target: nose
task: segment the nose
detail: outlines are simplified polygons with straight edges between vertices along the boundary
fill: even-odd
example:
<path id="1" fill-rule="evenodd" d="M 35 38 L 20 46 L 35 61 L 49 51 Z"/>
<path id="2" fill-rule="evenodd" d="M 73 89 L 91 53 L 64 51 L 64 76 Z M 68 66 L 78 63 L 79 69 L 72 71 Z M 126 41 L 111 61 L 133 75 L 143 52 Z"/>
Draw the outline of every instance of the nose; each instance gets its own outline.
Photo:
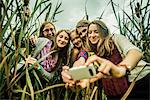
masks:
<path id="1" fill-rule="evenodd" d="M 49 35 L 54 36 L 53 32 L 50 30 L 49 29 L 48 34 L 51 34 Z"/>
<path id="2" fill-rule="evenodd" d="M 93 36 L 95 36 L 95 34 L 93 30 L 90 35 Z"/>
<path id="3" fill-rule="evenodd" d="M 73 41 L 76 43 L 79 41 L 76 39 Z"/>
<path id="4" fill-rule="evenodd" d="M 61 38 L 61 41 L 64 42 L 67 40 L 65 38 Z"/>

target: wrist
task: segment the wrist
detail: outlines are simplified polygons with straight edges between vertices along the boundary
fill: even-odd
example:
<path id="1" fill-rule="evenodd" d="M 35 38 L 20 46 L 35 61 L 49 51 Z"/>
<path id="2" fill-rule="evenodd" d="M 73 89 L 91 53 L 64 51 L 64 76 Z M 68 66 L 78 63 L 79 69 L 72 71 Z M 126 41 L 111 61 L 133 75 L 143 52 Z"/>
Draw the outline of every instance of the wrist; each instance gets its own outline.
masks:
<path id="1" fill-rule="evenodd" d="M 42 66 L 38 64 L 38 67 L 34 68 L 39 71 L 42 69 Z"/>
<path id="2" fill-rule="evenodd" d="M 131 70 L 131 66 L 124 64 L 119 64 L 116 66 L 123 67 L 127 70 L 125 71 L 130 71 Z"/>
<path id="3" fill-rule="evenodd" d="M 122 77 L 126 75 L 126 68 L 125 67 L 121 67 L 115 66 L 115 68 L 111 70 L 111 72 L 113 75 L 114 76 L 120 78 L 118 77 Z"/>

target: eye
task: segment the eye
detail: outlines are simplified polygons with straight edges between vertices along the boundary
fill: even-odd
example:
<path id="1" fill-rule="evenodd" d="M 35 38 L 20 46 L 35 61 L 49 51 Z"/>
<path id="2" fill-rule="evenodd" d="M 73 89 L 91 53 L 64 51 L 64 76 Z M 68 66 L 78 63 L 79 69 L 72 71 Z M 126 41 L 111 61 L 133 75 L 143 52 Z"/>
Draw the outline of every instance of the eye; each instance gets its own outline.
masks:
<path id="1" fill-rule="evenodd" d="M 60 38 L 63 38 L 63 35 L 59 35 Z"/>
<path id="2" fill-rule="evenodd" d="M 44 31 L 49 32 L 49 29 L 45 29 Z"/>
<path id="3" fill-rule="evenodd" d="M 69 38 L 67 37 L 65 37 L 65 40 L 69 40 Z"/>
<path id="4" fill-rule="evenodd" d="M 74 39 L 79 39 L 81 37 L 78 36 Z"/>
<path id="5" fill-rule="evenodd" d="M 50 31 L 53 31 L 53 28 L 50 28 Z"/>
<path id="6" fill-rule="evenodd" d="M 83 29 L 82 32 L 86 32 L 87 29 Z"/>
<path id="7" fill-rule="evenodd" d="M 96 30 L 93 32 L 98 33 L 98 31 Z"/>
<path id="8" fill-rule="evenodd" d="M 92 32 L 93 31 L 89 31 L 88 34 L 91 34 Z"/>

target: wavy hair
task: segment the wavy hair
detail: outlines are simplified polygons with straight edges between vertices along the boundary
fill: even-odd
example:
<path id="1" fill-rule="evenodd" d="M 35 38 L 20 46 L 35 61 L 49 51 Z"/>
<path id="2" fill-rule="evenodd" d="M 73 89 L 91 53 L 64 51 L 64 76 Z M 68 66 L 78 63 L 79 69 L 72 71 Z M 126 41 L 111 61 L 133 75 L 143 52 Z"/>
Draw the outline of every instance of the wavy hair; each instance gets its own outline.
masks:
<path id="1" fill-rule="evenodd" d="M 103 55 L 107 52 L 109 55 L 114 48 L 114 45 L 112 40 L 110 36 L 110 33 L 107 27 L 104 23 L 105 22 L 103 22 L 99 20 L 95 20 L 93 21 L 89 24 L 88 28 L 89 30 L 89 26 L 92 24 L 95 24 L 97 26 L 97 30 L 99 34 L 100 38 L 99 37 L 99 41 L 97 45 L 92 45 L 88 38 L 88 36 L 86 40 L 87 44 L 87 48 L 91 51 L 95 50 L 97 51 L 94 51 L 98 56 L 105 56 Z"/>

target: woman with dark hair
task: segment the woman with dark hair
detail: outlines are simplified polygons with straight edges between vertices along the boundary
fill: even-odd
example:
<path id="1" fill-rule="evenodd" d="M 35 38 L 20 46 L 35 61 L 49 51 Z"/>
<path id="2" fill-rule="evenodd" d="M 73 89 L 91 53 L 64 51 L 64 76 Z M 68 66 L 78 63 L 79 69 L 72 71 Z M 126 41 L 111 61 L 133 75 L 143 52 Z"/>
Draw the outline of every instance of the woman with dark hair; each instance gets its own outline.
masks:
<path id="1" fill-rule="evenodd" d="M 45 21 L 41 26 L 40 28 L 39 37 L 44 37 L 49 39 L 53 41 L 54 41 L 54 37 L 56 34 L 56 30 L 55 25 L 51 22 Z M 37 36 L 31 35 L 30 38 L 30 45 L 34 47 L 37 40 Z"/>
<path id="2" fill-rule="evenodd" d="M 35 70 L 36 68 L 39 73 L 40 71 L 40 74 L 45 76 L 46 78 L 50 80 L 53 76 L 55 71 L 55 69 L 61 69 L 59 68 L 63 65 L 66 65 L 68 62 L 68 55 L 70 37 L 69 34 L 70 34 L 68 30 L 60 30 L 56 35 L 54 40 L 54 44 L 52 44 L 52 41 L 46 38 L 38 38 L 38 40 L 36 44 L 34 45 L 36 45 L 35 49 L 32 53 L 32 57 L 30 57 L 26 60 L 31 64 L 33 64 L 38 60 L 42 58 L 42 59 L 38 65 L 39 66 L 35 66 Z"/>
<path id="3" fill-rule="evenodd" d="M 53 23 L 49 22 L 48 23 L 47 21 L 43 23 L 40 28 L 40 32 L 39 37 L 45 37 L 49 39 L 50 39 L 55 36 L 53 35 L 56 35 L 56 29 Z"/>

